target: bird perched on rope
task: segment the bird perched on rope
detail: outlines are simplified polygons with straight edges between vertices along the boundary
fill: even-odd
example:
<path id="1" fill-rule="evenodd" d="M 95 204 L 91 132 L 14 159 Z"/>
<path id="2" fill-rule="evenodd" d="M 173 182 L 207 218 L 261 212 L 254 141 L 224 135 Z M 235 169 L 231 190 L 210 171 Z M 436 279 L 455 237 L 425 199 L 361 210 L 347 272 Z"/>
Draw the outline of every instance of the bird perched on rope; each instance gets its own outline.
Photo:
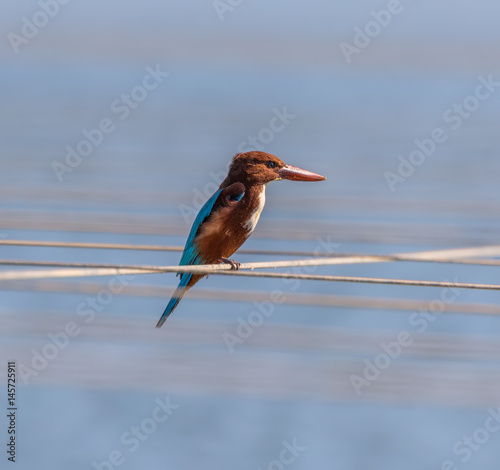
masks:
<path id="1" fill-rule="evenodd" d="M 327 179 L 320 175 L 286 164 L 276 156 L 258 151 L 237 154 L 233 159 L 226 178 L 221 184 L 218 190 L 202 207 L 193 224 L 179 265 L 197 265 L 223 263 L 230 264 L 233 269 L 238 269 L 239 263 L 229 258 L 247 239 L 255 229 L 265 203 L 265 190 L 268 183 L 285 179 L 296 181 L 319 181 Z M 176 307 L 186 292 L 206 274 L 179 273 L 180 282 L 156 327 L 161 327 L 167 318 Z"/>

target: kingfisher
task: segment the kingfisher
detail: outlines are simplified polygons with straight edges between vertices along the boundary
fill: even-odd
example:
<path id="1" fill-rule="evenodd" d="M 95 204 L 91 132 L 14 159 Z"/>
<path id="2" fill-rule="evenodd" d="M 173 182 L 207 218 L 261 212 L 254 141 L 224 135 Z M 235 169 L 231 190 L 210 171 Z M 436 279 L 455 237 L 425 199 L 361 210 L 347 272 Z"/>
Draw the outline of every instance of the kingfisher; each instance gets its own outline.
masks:
<path id="1" fill-rule="evenodd" d="M 285 179 L 296 181 L 321 181 L 326 179 L 324 176 L 286 164 L 276 156 L 260 151 L 251 151 L 234 156 L 225 179 L 217 190 L 204 205 L 199 212 L 191 228 L 180 262 L 181 266 L 225 263 L 238 270 L 240 263 L 228 258 L 238 250 L 255 229 L 265 204 L 265 191 L 268 183 Z M 160 328 L 177 306 L 184 294 L 202 278 L 207 274 L 178 273 L 180 282 L 156 326 Z"/>

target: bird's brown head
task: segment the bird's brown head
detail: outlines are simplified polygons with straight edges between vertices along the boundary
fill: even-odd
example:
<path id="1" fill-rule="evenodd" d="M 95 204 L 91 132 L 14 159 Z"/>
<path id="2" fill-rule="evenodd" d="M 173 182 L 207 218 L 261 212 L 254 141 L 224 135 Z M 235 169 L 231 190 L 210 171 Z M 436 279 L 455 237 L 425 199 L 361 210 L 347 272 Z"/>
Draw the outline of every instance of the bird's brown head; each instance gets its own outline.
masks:
<path id="1" fill-rule="evenodd" d="M 327 179 L 324 176 L 286 164 L 276 156 L 260 151 L 252 151 L 250 152 L 237 154 L 233 159 L 229 169 L 228 175 L 220 187 L 226 187 L 236 182 L 241 182 L 246 185 L 262 185 L 273 181 L 285 179 L 297 181 L 319 181 Z"/>

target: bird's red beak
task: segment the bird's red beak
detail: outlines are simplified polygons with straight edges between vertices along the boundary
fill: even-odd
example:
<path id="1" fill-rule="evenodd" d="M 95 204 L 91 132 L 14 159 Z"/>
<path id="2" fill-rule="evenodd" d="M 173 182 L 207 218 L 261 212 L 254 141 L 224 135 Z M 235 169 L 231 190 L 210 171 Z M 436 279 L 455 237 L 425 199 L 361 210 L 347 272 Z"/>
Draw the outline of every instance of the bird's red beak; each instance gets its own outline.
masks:
<path id="1" fill-rule="evenodd" d="M 286 165 L 278 171 L 279 175 L 282 179 L 286 179 L 296 181 L 321 181 L 326 179 L 326 177 L 306 170 L 289 165 Z"/>

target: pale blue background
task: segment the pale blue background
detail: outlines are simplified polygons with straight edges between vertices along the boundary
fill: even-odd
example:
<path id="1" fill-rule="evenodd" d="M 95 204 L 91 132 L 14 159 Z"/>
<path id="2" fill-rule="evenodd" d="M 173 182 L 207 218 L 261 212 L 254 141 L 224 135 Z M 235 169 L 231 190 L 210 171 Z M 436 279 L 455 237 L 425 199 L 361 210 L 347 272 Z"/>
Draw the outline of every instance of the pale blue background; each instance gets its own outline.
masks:
<path id="1" fill-rule="evenodd" d="M 308 186 L 281 183 L 270 187 L 259 231 L 298 219 L 300 228 L 318 222 L 340 245 L 340 252 L 374 252 L 415 251 L 498 243 L 500 203 L 498 117 L 500 94 L 491 96 L 394 194 L 390 192 L 382 174 L 397 167 L 397 157 L 413 151 L 415 138 L 423 138 L 442 123 L 442 112 L 474 91 L 478 75 L 500 77 L 498 57 L 500 5 L 494 0 L 401 1 L 405 10 L 348 66 L 338 47 L 342 41 L 352 41 L 355 29 L 370 20 L 370 10 L 384 8 L 388 2 L 244 1 L 220 21 L 210 1 L 71 0 L 17 55 L 8 44 L 7 33 L 20 31 L 23 16 L 31 17 L 40 8 L 36 2 L 4 1 L 0 17 L 1 165 L 2 214 L 69 212 L 73 218 L 117 213 L 155 221 L 160 226 L 174 219 L 184 228 L 178 204 L 192 204 L 194 191 L 210 182 L 209 171 L 223 171 L 240 142 L 269 124 L 273 109 L 285 107 L 298 117 L 265 148 L 289 162 L 328 175 L 326 183 Z M 19 469 L 89 469 L 119 447 L 119 435 L 148 416 L 166 388 L 180 408 L 119 468 L 262 469 L 280 454 L 282 440 L 296 440 L 308 448 L 289 469 L 438 470 L 451 453 L 454 443 L 483 424 L 488 403 L 446 407 L 447 397 L 428 403 L 412 397 L 400 401 L 364 399 L 327 400 L 316 396 L 288 397 L 210 391 L 198 378 L 189 390 L 179 390 L 164 377 L 163 389 L 109 387 L 105 382 L 65 382 L 52 367 L 41 383 L 19 388 Z M 109 103 L 141 82 L 146 66 L 159 64 L 171 74 L 124 122 L 117 122 L 117 130 L 60 184 L 51 169 L 51 162 L 65 158 L 65 145 L 74 145 L 82 138 L 81 129 L 94 127 L 104 117 L 112 117 Z M 87 295 L 4 290 L 0 312 L 18 317 L 15 331 L 7 319 L 1 324 L 2 354 L 25 354 L 43 344 L 50 325 L 29 329 L 27 312 L 50 310 L 75 318 L 75 308 Z M 393 334 L 408 327 L 409 312 L 286 306 L 278 306 L 269 324 L 345 328 L 370 334 L 381 330 Z M 76 358 L 72 370 L 118 362 L 135 374 L 141 357 L 167 362 L 190 346 L 117 338 L 104 328 L 98 339 L 83 335 L 76 341 L 95 355 Z M 323 268 L 317 272 L 364 276 L 391 277 L 500 283 L 497 269 L 435 265 L 405 264 Z M 0 258 L 156 264 L 177 264 L 177 253 L 59 250 L 0 247 Z M 4 222 L 2 238 L 173 244 L 182 244 L 185 236 L 13 230 Z M 194 326 L 201 321 L 226 322 L 234 328 L 237 317 L 253 309 L 245 302 L 213 302 L 185 299 L 171 320 Z M 435 290 L 359 285 L 303 283 L 299 292 L 432 299 Z M 153 327 L 168 299 L 118 296 L 103 314 L 103 321 L 133 318 Z M 481 336 L 498 341 L 499 320 L 493 316 L 449 315 L 431 324 L 429 332 Z M 461 469 L 495 470 L 500 460 L 500 435 L 494 435 Z M 314 250 L 314 236 L 298 241 L 267 239 L 257 234 L 246 247 Z M 269 290 L 272 281 L 228 279 L 212 276 L 202 287 Z M 361 367 L 365 352 L 303 352 L 295 360 L 327 361 L 350 360 Z M 328 228 L 358 223 L 389 228 L 392 238 L 354 230 L 351 236 Z M 459 301 L 499 304 L 498 292 L 467 291 Z M 242 350 L 263 363 L 288 355 L 287 350 Z M 194 354 L 226 354 L 224 343 L 202 345 Z M 148 276 L 137 282 L 153 285 L 174 284 L 173 276 Z M 201 372 L 187 360 L 178 366 L 197 378 Z M 495 378 L 500 373 L 497 356 L 489 365 Z M 164 200 L 147 196 L 164 193 Z M 449 361 L 460 368 L 460 359 Z"/>

